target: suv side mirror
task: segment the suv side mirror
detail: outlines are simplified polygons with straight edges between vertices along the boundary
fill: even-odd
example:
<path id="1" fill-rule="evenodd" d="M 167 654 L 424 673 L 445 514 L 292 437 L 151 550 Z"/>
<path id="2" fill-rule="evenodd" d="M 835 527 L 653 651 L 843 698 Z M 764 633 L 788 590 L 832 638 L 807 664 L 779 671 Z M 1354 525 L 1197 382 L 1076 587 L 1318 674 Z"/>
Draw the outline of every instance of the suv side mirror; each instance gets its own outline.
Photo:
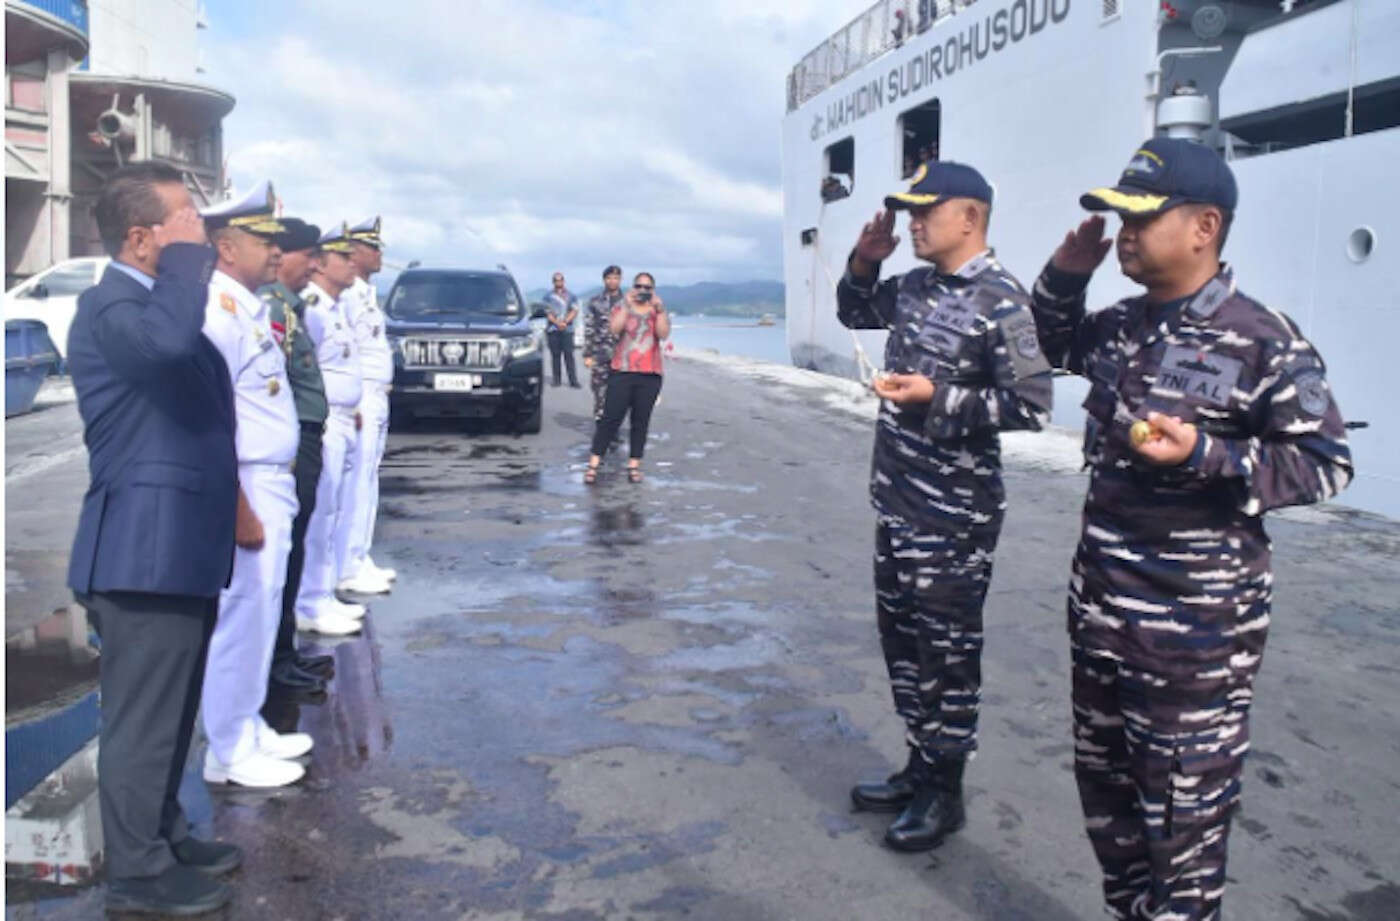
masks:
<path id="1" fill-rule="evenodd" d="M 49 297 L 49 291 L 45 284 L 41 282 L 36 284 L 26 292 L 23 296 L 32 298 L 45 299 Z"/>
<path id="2" fill-rule="evenodd" d="M 548 307 L 542 302 L 535 302 L 531 304 L 530 320 L 547 318 L 548 312 Z"/>

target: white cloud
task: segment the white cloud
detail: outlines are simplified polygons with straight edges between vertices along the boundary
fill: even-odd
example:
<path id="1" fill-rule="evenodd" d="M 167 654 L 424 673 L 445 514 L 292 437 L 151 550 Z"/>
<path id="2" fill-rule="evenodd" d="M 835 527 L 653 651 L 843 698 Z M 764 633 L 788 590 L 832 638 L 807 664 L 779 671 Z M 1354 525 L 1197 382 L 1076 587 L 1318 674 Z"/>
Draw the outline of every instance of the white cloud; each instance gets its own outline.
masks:
<path id="1" fill-rule="evenodd" d="M 564 8 L 547 0 L 409 1 L 361 6 L 313 0 L 263 16 L 240 6 L 246 36 L 210 35 L 210 78 L 239 98 L 224 128 L 231 175 L 238 189 L 266 176 L 274 179 L 288 212 L 321 223 L 383 213 L 390 262 L 509 264 L 525 287 L 541 285 L 555 267 L 590 280 L 610 261 L 672 274 L 666 280 L 774 278 L 780 274 L 780 130 L 786 73 L 799 56 L 842 22 L 829 8 L 814 15 L 815 3 L 755 0 L 694 4 L 625 3 Z"/>

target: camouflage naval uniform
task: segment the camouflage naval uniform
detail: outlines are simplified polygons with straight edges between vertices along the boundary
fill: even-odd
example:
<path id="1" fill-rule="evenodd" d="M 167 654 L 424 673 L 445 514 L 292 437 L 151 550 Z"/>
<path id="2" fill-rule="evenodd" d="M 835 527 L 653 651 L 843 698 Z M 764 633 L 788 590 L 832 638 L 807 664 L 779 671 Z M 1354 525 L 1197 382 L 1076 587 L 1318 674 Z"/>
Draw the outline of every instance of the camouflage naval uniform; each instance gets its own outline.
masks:
<path id="1" fill-rule="evenodd" d="M 277 666 L 295 658 L 295 604 L 305 563 L 305 535 L 315 504 L 317 486 L 322 467 L 322 433 L 328 414 L 328 406 L 314 344 L 303 324 L 305 305 L 301 297 L 279 282 L 260 287 L 258 295 L 268 305 L 270 322 L 284 352 L 300 428 L 297 456 L 293 471 L 299 508 L 292 527 L 292 540 L 282 601 L 282 615 L 274 651 L 274 675 Z"/>
<path id="2" fill-rule="evenodd" d="M 1053 363 L 1090 379 L 1084 452 L 1091 477 L 1069 589 L 1068 626 L 1071 639 L 1077 779 L 1091 843 L 1102 866 L 1109 912 L 1119 919 L 1218 919 L 1225 880 L 1226 843 L 1249 739 L 1247 717 L 1269 622 L 1271 595 L 1270 544 L 1261 518 L 1268 509 L 1323 500 L 1343 489 L 1353 474 L 1342 419 L 1326 383 L 1324 363 L 1291 320 L 1239 292 L 1227 268 L 1192 297 L 1161 306 L 1133 297 L 1092 315 L 1085 313 L 1084 292 L 1089 277 L 1065 274 L 1050 265 L 1035 285 L 1033 307 L 1042 345 Z M 1195 453 L 1178 467 L 1158 467 L 1141 458 L 1128 442 L 1131 422 L 1154 410 L 1198 425 Z"/>
<path id="3" fill-rule="evenodd" d="M 598 422 L 602 417 L 607 385 L 612 370 L 611 365 L 618 338 L 610 331 L 609 320 L 613 309 L 622 302 L 624 294 L 620 291 L 610 295 L 605 289 L 587 302 L 584 321 L 584 356 L 593 360 L 590 382 L 594 401 L 594 419 Z"/>
<path id="4" fill-rule="evenodd" d="M 838 317 L 847 328 L 889 328 L 885 354 L 886 371 L 924 374 L 936 383 L 931 404 L 900 407 L 882 400 L 877 421 L 871 476 L 871 499 L 877 514 L 874 563 L 878 624 L 896 710 L 906 723 L 906 742 L 930 764 L 963 759 L 975 749 L 981 678 L 982 609 L 1005 507 L 998 430 L 1039 428 L 1047 421 L 1052 397 L 1051 370 L 1039 347 L 1026 293 L 988 250 L 951 275 L 924 266 L 871 286 L 847 272 L 837 287 Z"/>

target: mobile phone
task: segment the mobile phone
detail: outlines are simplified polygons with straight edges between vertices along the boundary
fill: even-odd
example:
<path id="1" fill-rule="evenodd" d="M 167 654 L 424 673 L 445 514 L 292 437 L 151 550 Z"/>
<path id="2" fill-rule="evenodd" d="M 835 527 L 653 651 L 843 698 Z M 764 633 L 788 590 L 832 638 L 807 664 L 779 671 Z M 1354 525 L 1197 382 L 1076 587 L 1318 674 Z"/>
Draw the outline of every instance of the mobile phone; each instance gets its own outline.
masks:
<path id="1" fill-rule="evenodd" d="M 640 303 L 649 303 L 652 298 L 652 292 L 639 292 L 636 296 L 636 300 Z"/>

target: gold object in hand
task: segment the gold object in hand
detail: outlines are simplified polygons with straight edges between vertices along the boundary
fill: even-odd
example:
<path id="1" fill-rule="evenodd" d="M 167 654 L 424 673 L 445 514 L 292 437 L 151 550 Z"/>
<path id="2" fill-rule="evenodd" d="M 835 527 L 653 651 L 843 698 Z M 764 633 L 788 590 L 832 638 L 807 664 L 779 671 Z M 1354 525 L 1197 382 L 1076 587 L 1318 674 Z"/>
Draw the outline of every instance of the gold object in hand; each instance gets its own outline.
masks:
<path id="1" fill-rule="evenodd" d="M 1137 420 L 1132 425 L 1130 429 L 1130 440 L 1134 447 L 1140 447 L 1148 441 L 1157 436 L 1158 432 L 1151 424 L 1144 420 Z"/>

